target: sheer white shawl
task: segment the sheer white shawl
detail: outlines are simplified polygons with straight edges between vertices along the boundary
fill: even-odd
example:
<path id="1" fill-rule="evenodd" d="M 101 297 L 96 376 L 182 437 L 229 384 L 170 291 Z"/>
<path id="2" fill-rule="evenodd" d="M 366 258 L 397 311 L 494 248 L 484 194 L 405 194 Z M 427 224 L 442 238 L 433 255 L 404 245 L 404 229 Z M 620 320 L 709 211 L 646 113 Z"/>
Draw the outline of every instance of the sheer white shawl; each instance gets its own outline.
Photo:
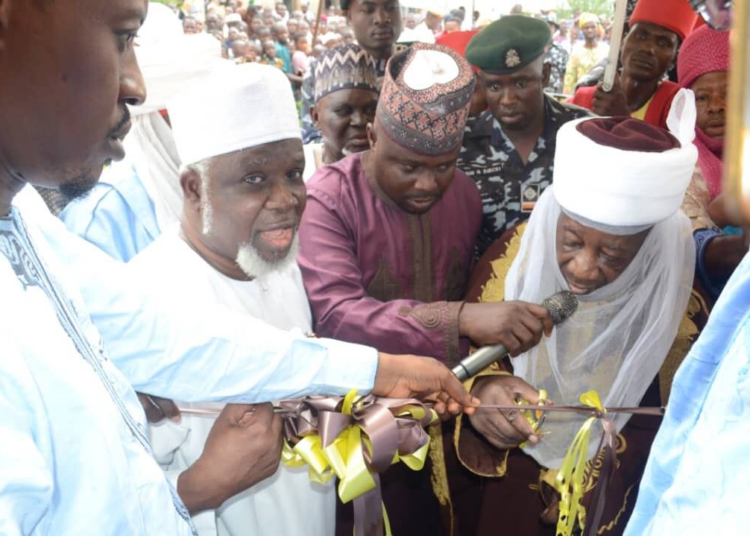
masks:
<path id="1" fill-rule="evenodd" d="M 580 304 L 576 313 L 535 348 L 513 360 L 515 374 L 539 389 L 546 389 L 551 400 L 558 405 L 578 405 L 580 395 L 592 389 L 598 392 L 605 406 L 637 406 L 658 372 L 674 341 L 691 293 L 694 270 L 695 254 L 690 221 L 680 210 L 654 226 L 631 264 L 615 281 L 591 294 L 579 297 Z M 568 287 L 557 263 L 556 230 L 561 208 L 554 196 L 554 186 L 546 191 L 535 208 L 522 239 L 522 245 L 506 279 L 505 290 L 506 299 L 539 303 L 547 297 Z M 542 465 L 549 468 L 558 468 L 585 417 L 566 413 L 549 413 L 540 431 L 547 433 L 539 444 L 526 446 L 524 450 Z M 629 419 L 629 415 L 616 415 L 614 421 L 619 432 Z M 597 442 L 592 440 L 588 455 L 590 460 L 596 453 Z"/>

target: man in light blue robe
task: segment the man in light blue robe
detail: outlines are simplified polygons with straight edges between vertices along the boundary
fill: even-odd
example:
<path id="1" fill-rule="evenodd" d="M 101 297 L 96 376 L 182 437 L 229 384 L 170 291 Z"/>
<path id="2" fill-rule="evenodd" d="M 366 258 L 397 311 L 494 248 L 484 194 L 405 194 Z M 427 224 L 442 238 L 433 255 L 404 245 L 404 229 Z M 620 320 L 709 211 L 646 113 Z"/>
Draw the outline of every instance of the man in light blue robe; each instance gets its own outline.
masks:
<path id="1" fill-rule="evenodd" d="M 712 312 L 707 325 L 675 376 L 666 415 L 654 443 L 641 485 L 635 509 L 625 534 L 631 536 L 696 535 L 700 534 L 737 535 L 747 533 L 747 502 L 750 483 L 750 337 L 750 254 L 735 271 Z"/>
<path id="2" fill-rule="evenodd" d="M 153 202 L 142 183 L 135 166 L 130 159 L 111 165 L 104 173 L 101 180 L 87 196 L 70 202 L 59 216 L 71 231 L 98 247 L 114 259 L 127 262 L 154 241 L 161 233 Z"/>

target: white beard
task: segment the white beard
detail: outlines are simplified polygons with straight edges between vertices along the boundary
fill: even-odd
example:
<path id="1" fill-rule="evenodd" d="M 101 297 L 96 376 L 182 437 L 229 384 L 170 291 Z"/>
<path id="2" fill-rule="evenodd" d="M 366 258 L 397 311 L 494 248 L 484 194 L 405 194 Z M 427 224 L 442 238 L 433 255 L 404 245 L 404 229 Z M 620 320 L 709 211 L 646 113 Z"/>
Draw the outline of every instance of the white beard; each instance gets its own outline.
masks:
<path id="1" fill-rule="evenodd" d="M 253 278 L 258 278 L 276 271 L 281 271 L 296 261 L 299 249 L 299 240 L 296 230 L 292 243 L 286 256 L 274 262 L 270 262 L 262 258 L 253 245 L 249 243 L 244 244 L 240 246 L 236 259 L 237 264 L 248 277 Z"/>
<path id="2" fill-rule="evenodd" d="M 203 235 L 207 237 L 211 235 L 213 220 L 213 209 L 206 188 L 204 188 L 202 199 L 202 229 Z"/>

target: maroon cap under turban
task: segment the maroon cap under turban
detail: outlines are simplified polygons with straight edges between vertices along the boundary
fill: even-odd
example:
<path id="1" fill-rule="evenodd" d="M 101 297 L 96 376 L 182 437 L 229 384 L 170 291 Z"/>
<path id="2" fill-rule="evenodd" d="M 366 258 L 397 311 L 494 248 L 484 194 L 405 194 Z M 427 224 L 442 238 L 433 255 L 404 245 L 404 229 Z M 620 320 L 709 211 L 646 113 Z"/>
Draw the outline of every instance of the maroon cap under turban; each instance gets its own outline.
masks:
<path id="1" fill-rule="evenodd" d="M 667 131 L 637 119 L 621 117 L 610 117 L 608 118 L 597 118 L 579 123 L 576 127 L 578 131 L 599 145 L 610 147 L 625 151 L 634 151 L 654 153 L 659 153 L 681 147 L 680 142 L 671 134 Z"/>

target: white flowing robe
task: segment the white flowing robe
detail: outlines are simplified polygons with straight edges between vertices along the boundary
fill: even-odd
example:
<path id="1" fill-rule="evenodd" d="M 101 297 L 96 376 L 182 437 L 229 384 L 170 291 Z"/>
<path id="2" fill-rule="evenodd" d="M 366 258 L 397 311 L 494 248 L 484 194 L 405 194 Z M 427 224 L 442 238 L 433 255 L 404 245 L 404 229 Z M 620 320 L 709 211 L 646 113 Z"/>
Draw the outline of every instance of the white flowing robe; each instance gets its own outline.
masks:
<path id="1" fill-rule="evenodd" d="M 162 300 L 179 301 L 186 295 L 201 303 L 216 302 L 234 311 L 249 314 L 276 328 L 307 333 L 312 331 L 311 313 L 298 265 L 294 263 L 281 270 L 252 281 L 237 281 L 218 272 L 194 251 L 179 235 L 179 226 L 172 226 L 144 251 L 133 259 L 129 266 L 152 294 Z M 292 469 L 282 465 L 274 475 L 233 498 L 217 510 L 204 512 L 193 518 L 200 536 L 213 535 L 230 536 L 306 534 L 312 536 L 331 536 L 335 528 L 335 487 L 333 481 L 325 485 L 310 482 L 307 467 Z M 173 480 L 199 458 L 215 418 L 201 415 L 183 415 L 180 423 L 166 422 L 150 427 L 150 436 L 157 459 Z M 221 404 L 191 404 L 180 402 L 181 406 L 209 409 L 222 408 Z"/>

